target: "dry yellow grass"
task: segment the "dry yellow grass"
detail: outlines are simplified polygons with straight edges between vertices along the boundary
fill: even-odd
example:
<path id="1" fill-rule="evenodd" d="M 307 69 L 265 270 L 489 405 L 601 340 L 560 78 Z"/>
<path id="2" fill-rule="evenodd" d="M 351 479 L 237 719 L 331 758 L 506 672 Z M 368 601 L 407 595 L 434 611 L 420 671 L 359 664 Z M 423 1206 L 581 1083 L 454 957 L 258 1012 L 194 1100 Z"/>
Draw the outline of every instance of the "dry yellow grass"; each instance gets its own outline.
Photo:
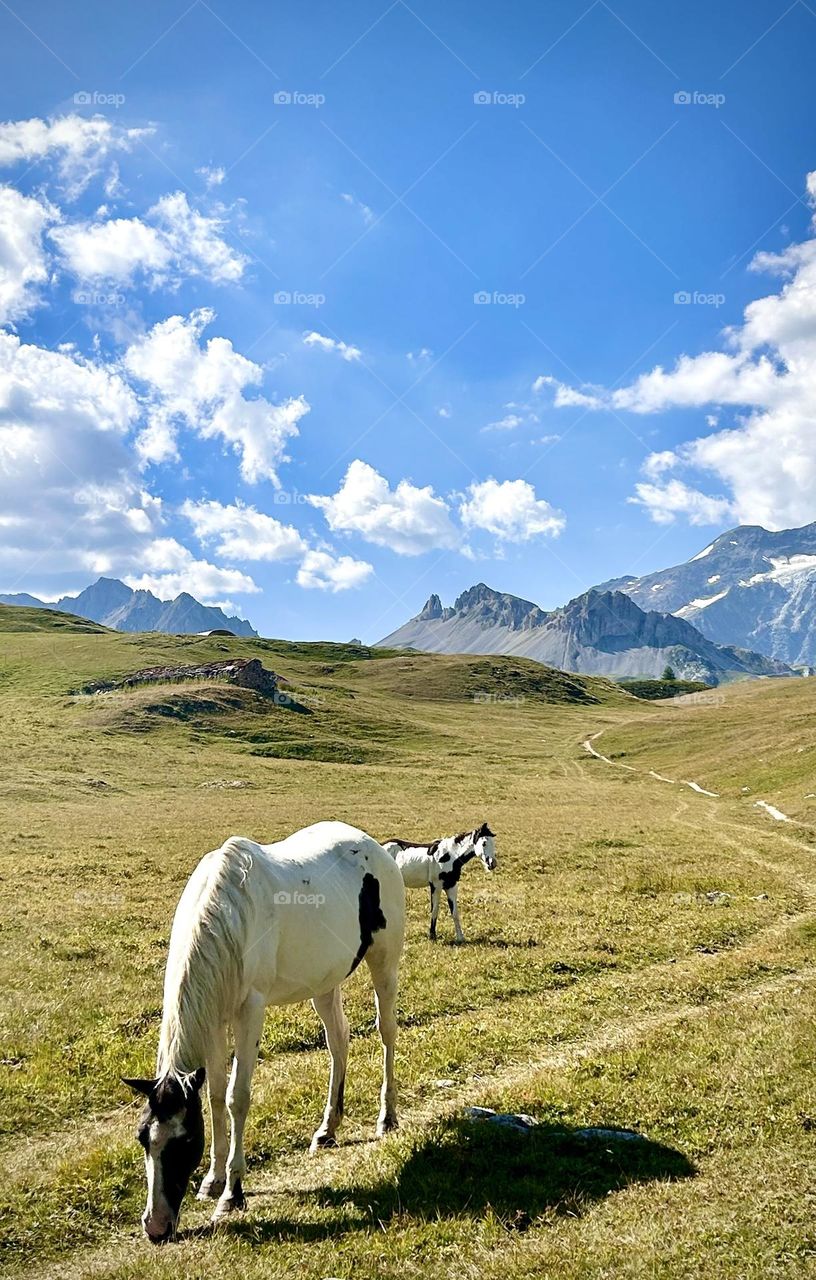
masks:
<path id="1" fill-rule="evenodd" d="M 213 654 L 216 642 L 61 632 L 0 633 L 3 1020 L 0 1080 L 1 1241 L 9 1274 L 143 1278 L 225 1273 L 246 1276 L 498 1276 L 737 1278 L 816 1275 L 812 1175 L 816 1110 L 812 1058 L 816 896 L 810 828 L 775 823 L 745 800 L 741 785 L 758 786 L 782 807 L 802 755 L 795 727 L 809 716 L 816 683 L 760 683 L 727 691 L 723 704 L 709 708 L 640 704 L 599 682 L 542 685 L 533 664 L 473 670 L 473 660 L 357 657 L 342 648 L 220 642 L 228 652 L 257 653 L 290 679 L 305 715 L 194 687 L 89 698 L 76 692 L 89 678 Z M 401 997 L 400 1072 L 404 1128 L 374 1145 L 378 1053 L 365 974 L 347 984 L 353 1035 L 344 1146 L 313 1162 L 305 1149 L 323 1100 L 326 1067 L 316 1019 L 308 1007 L 269 1012 L 248 1135 L 250 1208 L 215 1236 L 204 1230 L 206 1208 L 189 1204 L 181 1243 L 157 1252 L 138 1237 L 143 1177 L 130 1133 L 134 1110 L 117 1076 L 149 1069 L 155 1049 L 164 951 L 176 896 L 200 854 L 235 831 L 270 840 L 325 816 L 345 818 L 379 835 L 453 831 L 488 818 L 499 835 L 500 869 L 492 878 L 475 868 L 462 883 L 466 947 L 427 943 L 424 895 L 412 895 Z M 531 1139 L 475 1127 L 461 1118 L 470 1103 L 531 1111 L 542 1123 Z M 583 1144 L 574 1131 L 588 1125 L 633 1127 L 648 1139 L 643 1144 Z M 697 781 L 724 794 L 718 801 L 654 779 L 648 769 Z M 598 748 L 636 773 L 590 758 L 582 742 L 601 730 Z"/>

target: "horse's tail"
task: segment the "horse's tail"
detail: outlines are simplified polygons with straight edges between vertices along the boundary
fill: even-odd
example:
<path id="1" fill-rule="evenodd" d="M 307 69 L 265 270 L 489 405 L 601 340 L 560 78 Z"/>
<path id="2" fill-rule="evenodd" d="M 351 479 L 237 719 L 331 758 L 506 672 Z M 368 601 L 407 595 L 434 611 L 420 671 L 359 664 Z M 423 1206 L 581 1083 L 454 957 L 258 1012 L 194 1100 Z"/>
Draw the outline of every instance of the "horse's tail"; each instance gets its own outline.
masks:
<path id="1" fill-rule="evenodd" d="M 242 837 L 231 837 L 218 849 L 203 859 L 190 879 L 179 902 L 172 928 L 165 981 L 163 1017 L 158 1056 L 158 1074 L 184 1075 L 204 1065 L 216 1031 L 233 1017 L 243 985 L 245 947 L 249 932 L 251 901 L 246 888 L 257 846 Z"/>

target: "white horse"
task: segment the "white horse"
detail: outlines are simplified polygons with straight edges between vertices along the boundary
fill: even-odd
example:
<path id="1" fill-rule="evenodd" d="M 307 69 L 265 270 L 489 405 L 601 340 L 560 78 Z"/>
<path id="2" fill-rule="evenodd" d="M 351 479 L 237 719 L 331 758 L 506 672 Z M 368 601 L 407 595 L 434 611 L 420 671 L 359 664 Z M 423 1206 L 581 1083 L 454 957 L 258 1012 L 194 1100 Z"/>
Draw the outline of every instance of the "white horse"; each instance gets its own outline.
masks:
<path id="1" fill-rule="evenodd" d="M 479 858 L 486 870 L 493 871 L 497 865 L 497 854 L 494 834 L 485 822 L 471 831 L 429 842 L 394 839 L 383 841 L 383 847 L 392 855 L 401 871 L 405 886 L 409 888 L 430 888 L 430 939 L 436 941 L 436 928 L 442 893 L 446 895 L 454 926 L 456 943 L 465 942 L 457 904 L 458 885 L 464 866 L 474 858 Z"/>
<path id="2" fill-rule="evenodd" d="M 146 1098 L 136 1137 L 144 1149 L 148 1188 L 143 1224 L 148 1239 L 157 1244 L 175 1237 L 182 1199 L 205 1146 L 200 1091 L 207 1073 L 212 1124 L 211 1166 L 198 1192 L 199 1198 L 217 1198 L 213 1221 L 245 1205 L 241 1181 L 246 1172 L 243 1135 L 266 1006 L 311 1000 L 325 1027 L 331 1065 L 328 1099 L 323 1119 L 312 1140 L 311 1152 L 333 1144 L 342 1118 L 349 1032 L 339 987 L 365 958 L 376 992 L 377 1024 L 384 1048 L 384 1071 L 377 1137 L 397 1127 L 394 1061 L 398 967 L 404 940 L 404 887 L 394 860 L 366 833 L 340 822 L 322 822 L 266 847 L 236 836 L 203 858 L 189 879 L 176 910 L 170 939 L 156 1079 L 123 1081 Z M 227 1085 L 227 1026 L 234 1032 L 234 1063 Z M 225 1105 L 232 1121 L 229 1146 Z"/>

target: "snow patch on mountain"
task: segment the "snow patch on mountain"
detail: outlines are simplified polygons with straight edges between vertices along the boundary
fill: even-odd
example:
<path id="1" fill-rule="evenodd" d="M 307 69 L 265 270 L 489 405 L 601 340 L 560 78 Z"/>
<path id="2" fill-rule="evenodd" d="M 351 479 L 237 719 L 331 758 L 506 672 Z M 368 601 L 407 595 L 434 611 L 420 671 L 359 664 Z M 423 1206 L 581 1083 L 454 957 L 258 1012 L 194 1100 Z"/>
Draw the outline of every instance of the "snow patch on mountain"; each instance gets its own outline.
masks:
<path id="1" fill-rule="evenodd" d="M 799 529 L 770 531 L 758 526 L 742 526 L 723 534 L 685 563 L 640 577 L 628 576 L 600 586 L 600 591 L 614 586 L 646 609 L 659 597 L 660 608 L 690 622 L 714 643 L 750 649 L 799 667 L 816 665 L 816 523 Z M 716 584 L 716 596 L 709 589 Z"/>

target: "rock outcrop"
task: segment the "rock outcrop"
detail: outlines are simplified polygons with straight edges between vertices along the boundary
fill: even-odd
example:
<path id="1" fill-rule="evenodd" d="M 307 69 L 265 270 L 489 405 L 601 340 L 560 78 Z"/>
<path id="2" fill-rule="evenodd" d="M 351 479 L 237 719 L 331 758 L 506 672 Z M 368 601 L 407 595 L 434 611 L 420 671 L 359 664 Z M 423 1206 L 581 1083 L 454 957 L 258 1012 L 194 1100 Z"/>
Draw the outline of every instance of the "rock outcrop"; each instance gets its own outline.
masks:
<path id="1" fill-rule="evenodd" d="M 224 681 L 239 687 L 249 689 L 267 696 L 274 696 L 278 690 L 279 678 L 277 674 L 263 667 L 259 659 L 233 658 L 196 665 L 176 666 L 160 666 L 142 669 L 114 681 L 99 681 L 86 685 L 83 692 L 97 693 L 152 684 L 174 683 L 193 680 Z"/>

